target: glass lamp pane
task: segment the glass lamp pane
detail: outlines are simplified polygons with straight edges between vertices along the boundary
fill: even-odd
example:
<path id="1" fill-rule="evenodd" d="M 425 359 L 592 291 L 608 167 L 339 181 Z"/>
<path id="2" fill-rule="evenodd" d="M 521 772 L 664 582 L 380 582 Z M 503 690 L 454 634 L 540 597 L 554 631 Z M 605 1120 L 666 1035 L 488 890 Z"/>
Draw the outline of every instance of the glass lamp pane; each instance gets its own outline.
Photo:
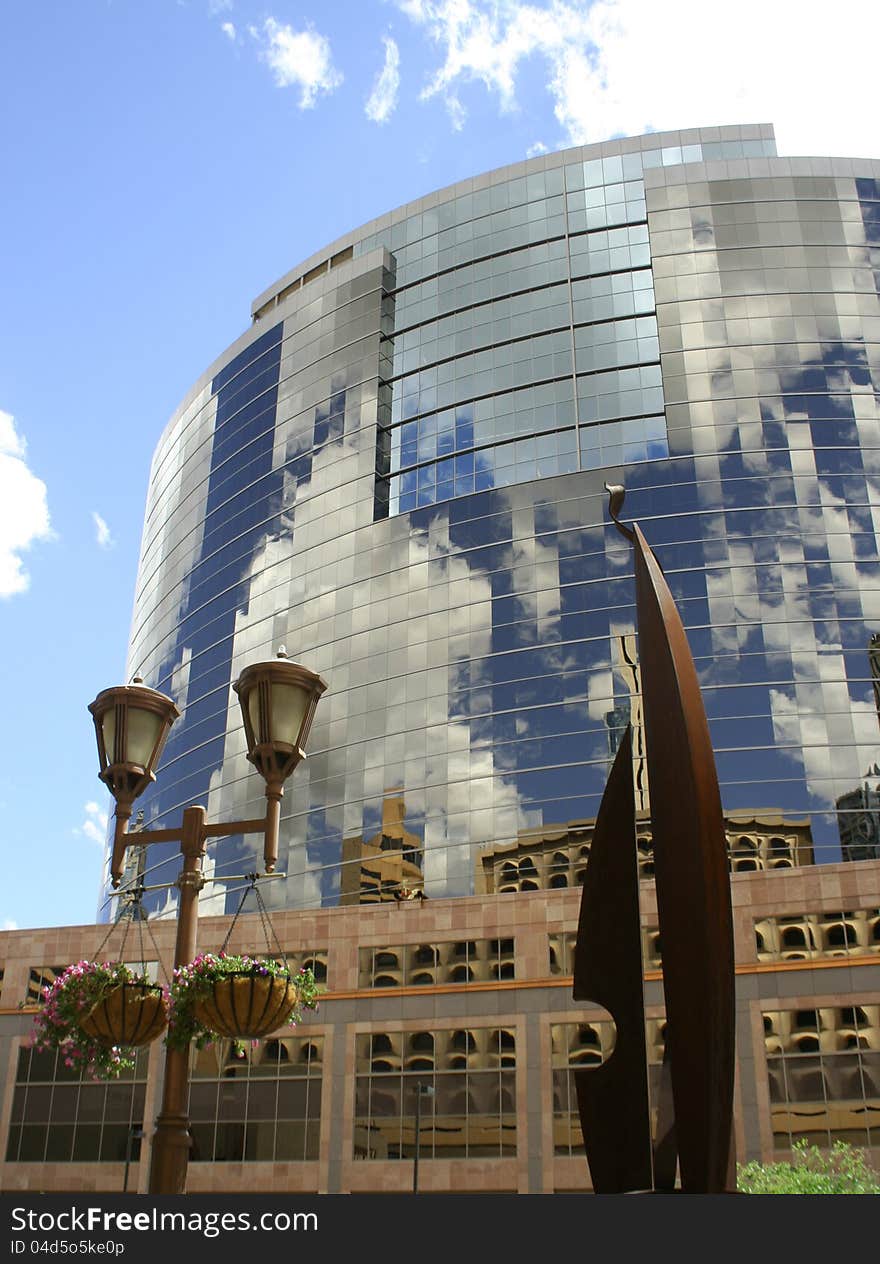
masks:
<path id="1" fill-rule="evenodd" d="M 108 764 L 116 762 L 115 742 L 116 738 L 115 707 L 109 706 L 102 719 L 102 728 L 104 745 Z"/>
<path id="2" fill-rule="evenodd" d="M 132 763 L 141 767 L 146 767 L 151 757 L 162 728 L 162 717 L 153 711 L 144 710 L 130 705 L 128 711 L 128 748 L 125 762 Z"/>
<path id="3" fill-rule="evenodd" d="M 300 730 L 311 696 L 309 691 L 301 686 L 272 683 L 270 687 L 271 695 L 271 740 L 294 746 L 298 738 Z"/>
<path id="4" fill-rule="evenodd" d="M 268 734 L 264 733 L 260 720 L 259 698 L 260 692 L 259 688 L 255 683 L 246 695 L 247 710 L 252 728 L 255 742 L 258 746 L 268 739 Z"/>

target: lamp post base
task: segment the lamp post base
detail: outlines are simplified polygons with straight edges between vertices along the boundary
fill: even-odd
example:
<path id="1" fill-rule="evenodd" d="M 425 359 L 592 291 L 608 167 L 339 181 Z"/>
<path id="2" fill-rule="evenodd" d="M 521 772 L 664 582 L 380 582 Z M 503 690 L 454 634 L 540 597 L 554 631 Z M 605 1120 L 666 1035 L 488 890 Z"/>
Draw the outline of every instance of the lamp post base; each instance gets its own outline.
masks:
<path id="1" fill-rule="evenodd" d="M 156 1129 L 152 1143 L 152 1158 L 149 1183 L 149 1193 L 153 1195 L 182 1194 L 186 1193 L 186 1182 L 191 1142 L 188 1117 L 184 1114 L 163 1114 L 157 1116 Z"/>

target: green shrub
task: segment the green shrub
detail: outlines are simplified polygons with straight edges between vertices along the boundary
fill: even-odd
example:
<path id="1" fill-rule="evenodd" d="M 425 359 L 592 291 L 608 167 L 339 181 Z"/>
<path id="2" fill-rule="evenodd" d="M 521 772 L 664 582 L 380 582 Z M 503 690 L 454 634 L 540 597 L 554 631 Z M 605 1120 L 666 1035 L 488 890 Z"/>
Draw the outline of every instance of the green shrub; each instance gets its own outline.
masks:
<path id="1" fill-rule="evenodd" d="M 754 1161 L 744 1165 L 737 1165 L 738 1189 L 742 1192 L 754 1194 L 855 1194 L 880 1193 L 880 1175 L 869 1167 L 865 1153 L 844 1142 L 836 1142 L 831 1151 L 822 1151 L 816 1146 L 810 1146 L 804 1141 L 798 1141 L 793 1147 L 792 1161 L 763 1164 Z"/>

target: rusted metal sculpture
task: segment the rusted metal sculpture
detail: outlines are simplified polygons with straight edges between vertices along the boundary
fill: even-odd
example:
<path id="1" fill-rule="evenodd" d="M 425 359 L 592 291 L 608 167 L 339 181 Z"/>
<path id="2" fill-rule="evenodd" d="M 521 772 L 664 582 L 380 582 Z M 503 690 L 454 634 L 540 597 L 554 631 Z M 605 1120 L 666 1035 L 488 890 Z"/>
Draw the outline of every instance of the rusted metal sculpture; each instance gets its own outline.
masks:
<path id="1" fill-rule="evenodd" d="M 625 1132 L 627 1152 L 640 1153 L 650 1144 L 650 1118 L 645 1099 L 636 1122 L 628 1096 L 642 1072 L 630 1047 L 634 1008 L 638 1003 L 641 1047 L 644 1052 L 644 1017 L 635 848 L 635 801 L 622 790 L 623 768 L 631 781 L 631 757 L 618 753 L 601 806 L 582 899 L 574 977 L 574 998 L 602 1003 L 618 1024 L 618 1043 L 609 1061 L 601 1110 L 596 1111 L 596 1091 L 577 1087 L 588 1158 L 596 1192 L 671 1188 L 673 1136 L 683 1192 L 716 1194 L 733 1188 L 734 976 L 732 916 L 725 832 L 715 763 L 696 672 L 681 620 L 658 562 L 637 525 L 629 529 L 617 520 L 624 496 L 623 487 L 608 487 L 614 524 L 634 546 L 637 614 L 656 884 L 666 1011 L 667 1060 L 663 1077 L 671 1088 L 672 1113 L 661 1089 L 652 1179 L 641 1184 L 642 1166 L 615 1163 L 610 1154 Z M 633 923 L 628 932 L 607 927 L 609 903 Z M 638 983 L 633 982 L 632 943 L 638 945 Z M 620 1052 L 623 1033 L 623 1067 L 614 1075 L 610 1069 Z M 619 1128 L 613 1133 L 606 1121 L 616 1110 Z M 614 960 L 617 948 L 625 951 L 625 967 Z M 628 858 L 607 858 L 616 849 Z"/>
<path id="2" fill-rule="evenodd" d="M 595 826 L 583 888 L 576 951 L 574 999 L 595 1001 L 615 1016 L 616 1038 L 613 1055 L 598 1067 L 575 1070 L 575 1084 L 587 1155 L 595 1193 L 650 1188 L 652 1180 L 647 1061 L 644 1024 L 643 974 L 639 918 L 635 807 L 632 768 L 632 728 L 627 725 L 613 764 Z"/>

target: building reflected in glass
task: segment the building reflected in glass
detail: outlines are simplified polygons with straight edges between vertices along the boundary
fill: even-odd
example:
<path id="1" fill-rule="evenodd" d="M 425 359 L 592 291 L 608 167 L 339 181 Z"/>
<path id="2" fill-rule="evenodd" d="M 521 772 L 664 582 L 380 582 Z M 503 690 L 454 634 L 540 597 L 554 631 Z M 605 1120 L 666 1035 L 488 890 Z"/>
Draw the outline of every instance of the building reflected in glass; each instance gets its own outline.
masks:
<path id="1" fill-rule="evenodd" d="M 274 903 L 295 909 L 394 898 L 395 886 L 433 898 L 574 884 L 620 729 L 640 714 L 631 553 L 607 521 L 604 481 L 626 483 L 626 513 L 639 521 L 662 563 L 686 626 L 707 706 L 735 869 L 865 858 L 862 836 L 880 837 L 877 701 L 880 325 L 880 162 L 777 158 L 769 126 L 659 134 L 547 155 L 439 191 L 352 232 L 291 271 L 254 303 L 252 327 L 199 380 L 163 433 L 152 465 L 129 660 L 149 684 L 172 695 L 184 714 L 171 733 L 158 782 L 141 800 L 148 826 L 175 823 L 183 806 L 202 801 L 213 819 L 260 815 L 263 785 L 248 766 L 231 683 L 244 666 L 285 646 L 330 683 L 315 718 L 308 759 L 287 785 Z M 247 868 L 254 839 L 228 839 L 211 849 L 214 878 Z M 173 846 L 150 860 L 150 883 L 174 880 L 178 863 Z M 639 810 L 649 812 L 649 785 L 638 757 Z"/>

